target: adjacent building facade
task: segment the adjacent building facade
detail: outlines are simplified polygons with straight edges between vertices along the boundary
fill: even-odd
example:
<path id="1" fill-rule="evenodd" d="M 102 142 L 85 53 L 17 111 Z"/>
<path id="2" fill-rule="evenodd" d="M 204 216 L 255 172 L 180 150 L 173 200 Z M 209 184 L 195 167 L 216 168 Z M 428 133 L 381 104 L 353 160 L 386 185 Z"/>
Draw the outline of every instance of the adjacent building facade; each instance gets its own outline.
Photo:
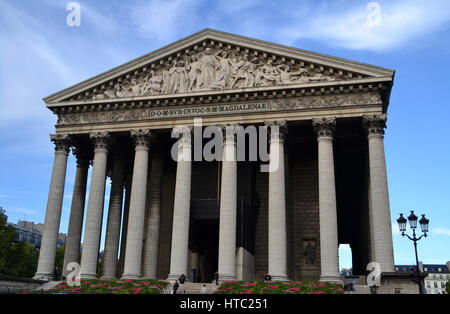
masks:
<path id="1" fill-rule="evenodd" d="M 17 234 L 16 241 L 25 242 L 30 244 L 36 247 L 36 248 L 40 248 L 42 239 L 42 236 L 44 228 L 44 224 L 35 224 L 34 222 L 24 221 L 19 220 L 17 224 L 11 223 L 7 223 L 14 228 Z M 59 232 L 57 242 L 57 248 L 64 246 L 66 241 L 66 234 Z"/>
<path id="2" fill-rule="evenodd" d="M 339 281 L 338 250 L 339 243 L 349 243 L 353 253 L 353 275 L 364 274 L 369 261 L 378 261 L 383 272 L 394 272 L 390 213 L 383 138 L 394 71 L 388 69 L 207 29 L 45 98 L 47 108 L 58 116 L 55 134 L 50 136 L 55 145 L 55 155 L 37 276 L 52 272 L 61 214 L 67 158 L 71 148 L 78 161 L 66 245 L 65 265 L 78 259 L 82 231 L 84 236 L 80 275 L 83 279 L 96 277 L 103 219 L 107 219 L 106 239 L 104 247 L 103 278 L 161 278 L 173 280 L 184 274 L 192 280 L 209 282 L 217 270 L 221 280 L 240 279 L 257 279 L 268 272 L 274 280 L 312 280 Z M 202 152 L 209 149 L 208 140 L 219 136 L 223 152 L 218 161 L 205 158 Z M 106 177 L 112 181 L 108 217 L 103 217 Z M 247 131 L 243 147 L 232 130 Z M 87 173 L 92 170 L 89 195 L 86 200 Z M 175 139 L 172 131 L 181 125 L 183 131 Z M 250 158 L 255 150 L 259 152 L 257 158 Z M 205 130 L 214 125 L 217 131 Z M 243 150 L 245 159 L 238 159 Z M 261 171 L 267 165 L 270 171 Z"/>
<path id="3" fill-rule="evenodd" d="M 424 264 L 421 262 L 419 262 L 419 266 L 420 272 L 424 272 L 428 274 L 424 280 L 424 287 L 426 290 L 427 294 L 446 294 L 446 285 L 450 280 L 450 261 L 445 264 Z M 411 268 L 415 268 L 415 265 L 395 265 L 395 272 L 411 272 Z"/>

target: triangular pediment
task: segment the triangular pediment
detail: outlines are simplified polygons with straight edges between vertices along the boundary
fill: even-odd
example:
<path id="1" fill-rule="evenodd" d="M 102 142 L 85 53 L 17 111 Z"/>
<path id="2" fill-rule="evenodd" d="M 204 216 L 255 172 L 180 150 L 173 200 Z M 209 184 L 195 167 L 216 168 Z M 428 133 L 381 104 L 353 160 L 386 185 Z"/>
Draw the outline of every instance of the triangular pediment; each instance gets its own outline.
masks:
<path id="1" fill-rule="evenodd" d="M 331 82 L 366 80 L 372 78 L 383 78 L 392 79 L 395 71 L 392 70 L 285 46 L 213 30 L 206 29 L 141 57 L 47 97 L 43 100 L 49 105 L 65 102 L 90 101 L 106 101 L 118 99 L 149 98 L 167 95 L 185 95 L 230 90 L 255 90 L 277 88 L 284 86 L 321 84 Z"/>

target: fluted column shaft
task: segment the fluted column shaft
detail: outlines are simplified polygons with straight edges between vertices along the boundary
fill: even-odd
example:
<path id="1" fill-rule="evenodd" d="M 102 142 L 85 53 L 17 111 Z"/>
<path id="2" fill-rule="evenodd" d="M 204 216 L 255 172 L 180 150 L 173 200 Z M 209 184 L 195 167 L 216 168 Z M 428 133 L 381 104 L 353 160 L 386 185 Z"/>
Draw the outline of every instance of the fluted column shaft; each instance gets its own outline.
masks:
<path id="1" fill-rule="evenodd" d="M 68 135 L 51 135 L 51 139 L 55 145 L 55 156 L 52 173 L 45 218 L 45 227 L 42 238 L 37 271 L 34 278 L 51 279 L 53 273 L 58 237 L 63 199 L 68 155 L 70 146 Z"/>
<path id="2" fill-rule="evenodd" d="M 333 142 L 333 138 L 335 126 L 335 119 L 325 119 L 319 120 L 314 120 L 313 124 L 317 133 L 318 149 L 319 194 L 319 210 L 320 232 L 321 275 L 319 280 L 324 281 L 340 282 L 339 275 L 338 240 L 337 218 L 336 195 L 334 167 Z"/>
<path id="3" fill-rule="evenodd" d="M 269 183 L 268 208 L 268 214 L 269 218 L 268 225 L 268 245 L 269 249 L 268 256 L 268 271 L 274 281 L 283 281 L 288 280 L 287 275 L 286 218 L 285 184 L 284 151 L 284 136 L 286 132 L 286 125 L 284 121 L 283 123 L 274 123 L 270 124 L 270 140 Z"/>
<path id="4" fill-rule="evenodd" d="M 63 265 L 63 276 L 67 276 L 69 272 L 66 268 L 69 263 L 74 262 L 78 262 L 80 251 L 81 238 L 86 196 L 87 176 L 88 178 L 89 160 L 85 156 L 81 156 L 79 150 L 73 150 L 77 158 L 77 168 L 75 178 L 69 222 Z"/>
<path id="5" fill-rule="evenodd" d="M 122 276 L 123 279 L 136 279 L 141 277 L 141 269 L 142 253 L 145 216 L 146 194 L 147 190 L 148 166 L 150 139 L 150 130 L 132 130 L 131 135 L 135 141 L 135 156 L 133 172 L 132 188 L 128 221 L 128 231 L 127 236 L 124 272 Z"/>
<path id="6" fill-rule="evenodd" d="M 226 126 L 224 130 L 225 139 L 223 145 L 222 172 L 221 184 L 220 203 L 219 239 L 219 248 L 218 269 L 220 281 L 236 280 L 236 242 L 237 190 L 237 169 L 235 133 L 234 126 Z"/>
<path id="7" fill-rule="evenodd" d="M 161 189 L 163 169 L 163 162 L 161 154 L 156 153 L 152 156 L 150 176 L 150 180 L 147 197 L 148 201 L 148 209 L 147 226 L 145 240 L 146 238 L 143 255 L 143 277 L 147 279 L 157 279 L 157 267 L 159 243 L 160 223 L 161 197 Z"/>
<path id="8" fill-rule="evenodd" d="M 174 203 L 174 210 L 173 221 L 170 272 L 168 280 L 172 281 L 177 280 L 181 274 L 187 274 L 188 243 L 189 237 L 190 202 L 191 186 L 191 154 L 192 150 L 191 143 L 191 135 L 186 133 L 180 141 L 179 139 L 177 168 Z"/>
<path id="9" fill-rule="evenodd" d="M 380 264 L 382 272 L 394 272 L 394 263 L 390 209 L 384 146 L 383 140 L 386 120 L 386 114 L 368 117 L 364 117 L 364 123 L 368 133 L 370 183 L 370 193 L 371 215 L 370 220 L 373 248 L 373 253 L 372 260 Z"/>
<path id="10" fill-rule="evenodd" d="M 91 134 L 91 138 L 95 146 L 94 153 L 93 169 L 92 171 L 89 196 L 85 227 L 80 273 L 80 278 L 92 279 L 97 277 L 97 269 L 103 214 L 107 163 L 109 136 L 108 132 Z"/>
<path id="11" fill-rule="evenodd" d="M 125 193 L 124 210 L 122 224 L 122 228 L 120 246 L 119 264 L 117 276 L 119 277 L 123 274 L 125 258 L 126 248 L 126 243 L 128 223 L 129 210 L 130 206 L 131 192 L 131 187 L 132 173 L 127 173 L 125 183 Z M 130 171 L 127 170 L 127 172 L 132 172 Z"/>
<path id="12" fill-rule="evenodd" d="M 112 181 L 110 193 L 108 216 L 106 234 L 102 272 L 102 279 L 112 279 L 116 278 L 117 270 L 117 263 L 119 244 L 123 198 L 125 167 L 125 161 L 123 156 L 118 155 L 114 157 L 111 181 Z"/>

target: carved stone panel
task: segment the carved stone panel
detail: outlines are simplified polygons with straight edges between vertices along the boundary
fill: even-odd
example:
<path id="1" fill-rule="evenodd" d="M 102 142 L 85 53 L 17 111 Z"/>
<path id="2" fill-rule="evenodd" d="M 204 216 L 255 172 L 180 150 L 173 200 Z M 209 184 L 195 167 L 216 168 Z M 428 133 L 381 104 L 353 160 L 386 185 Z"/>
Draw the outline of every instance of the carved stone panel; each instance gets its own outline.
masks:
<path id="1" fill-rule="evenodd" d="M 252 56 L 244 51 L 231 50 L 208 47 L 202 50 L 189 54 L 184 54 L 173 60 L 153 66 L 151 71 L 133 75 L 122 81 L 118 82 L 104 90 L 100 89 L 93 94 L 85 96 L 84 100 L 112 99 L 117 98 L 185 93 L 195 91 L 217 90 L 287 85 L 323 81 L 336 81 L 335 76 L 321 73 L 297 63 L 289 65 L 279 59 L 275 60 L 266 56 Z"/>

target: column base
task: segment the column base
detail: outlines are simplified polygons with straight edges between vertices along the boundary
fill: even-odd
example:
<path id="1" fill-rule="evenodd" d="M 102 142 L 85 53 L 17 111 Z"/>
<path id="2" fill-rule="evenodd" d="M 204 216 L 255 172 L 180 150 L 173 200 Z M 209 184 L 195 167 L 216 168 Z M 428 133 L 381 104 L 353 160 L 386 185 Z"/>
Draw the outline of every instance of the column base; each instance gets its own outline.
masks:
<path id="1" fill-rule="evenodd" d="M 236 275 L 234 274 L 220 274 L 219 272 L 219 275 L 218 282 L 221 283 L 229 281 L 233 281 L 236 280 Z"/>
<path id="2" fill-rule="evenodd" d="M 142 279 L 142 276 L 139 274 L 123 274 L 121 278 L 121 280 L 137 280 Z"/>
<path id="3" fill-rule="evenodd" d="M 339 276 L 320 276 L 320 282 L 327 282 L 334 283 L 343 284 L 343 282 Z"/>
<path id="4" fill-rule="evenodd" d="M 290 279 L 285 275 L 270 275 L 271 277 L 271 281 L 290 281 Z"/>
<path id="5" fill-rule="evenodd" d="M 167 277 L 167 282 L 168 280 L 171 284 L 173 283 L 177 280 L 178 280 L 181 275 L 180 273 L 180 275 L 176 274 L 169 274 L 168 279 Z"/>
<path id="6" fill-rule="evenodd" d="M 33 278 L 35 280 L 51 281 L 54 280 L 53 274 L 43 273 L 36 273 Z"/>
<path id="7" fill-rule="evenodd" d="M 80 279 L 97 279 L 97 274 L 93 273 L 80 273 L 79 276 Z"/>
<path id="8" fill-rule="evenodd" d="M 116 277 L 112 276 L 103 276 L 99 278 L 102 280 L 113 280 L 118 279 Z"/>

